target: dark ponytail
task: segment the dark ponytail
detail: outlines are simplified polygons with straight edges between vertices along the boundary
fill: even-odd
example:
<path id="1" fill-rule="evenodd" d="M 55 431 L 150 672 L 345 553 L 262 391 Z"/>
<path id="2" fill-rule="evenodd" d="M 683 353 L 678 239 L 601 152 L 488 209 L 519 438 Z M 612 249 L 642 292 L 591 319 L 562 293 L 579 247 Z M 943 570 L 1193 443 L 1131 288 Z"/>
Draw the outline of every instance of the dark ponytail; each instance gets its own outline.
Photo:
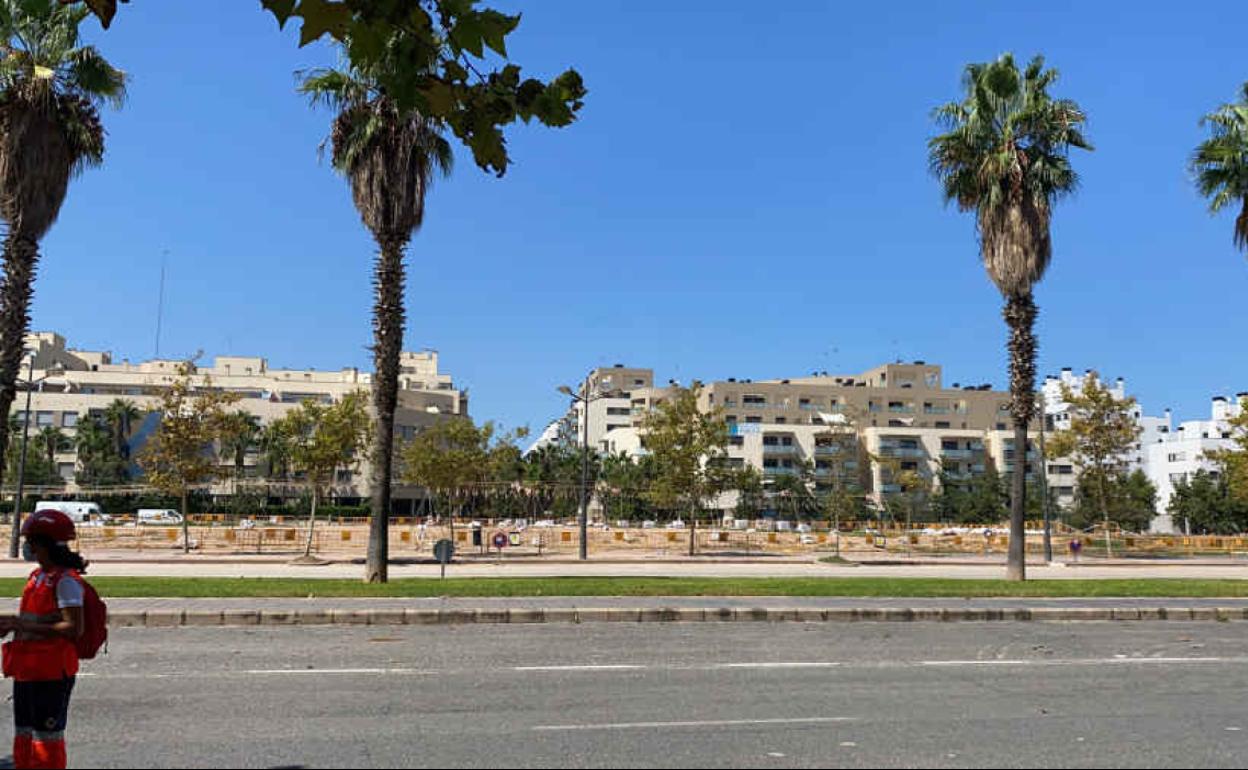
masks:
<path id="1" fill-rule="evenodd" d="M 49 555 L 53 563 L 62 568 L 75 570 L 80 573 L 85 573 L 89 563 L 78 553 L 69 549 L 68 545 L 54 544 L 49 547 Z"/>

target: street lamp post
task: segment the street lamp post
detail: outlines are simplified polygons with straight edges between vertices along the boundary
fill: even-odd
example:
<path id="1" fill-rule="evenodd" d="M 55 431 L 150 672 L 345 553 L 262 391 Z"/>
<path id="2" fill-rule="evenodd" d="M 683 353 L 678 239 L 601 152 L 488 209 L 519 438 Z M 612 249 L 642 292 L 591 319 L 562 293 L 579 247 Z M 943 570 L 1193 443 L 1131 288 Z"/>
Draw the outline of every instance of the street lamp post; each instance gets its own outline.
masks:
<path id="1" fill-rule="evenodd" d="M 1045 446 L 1045 436 L 1047 417 L 1045 410 L 1045 401 L 1042 395 L 1040 401 L 1040 458 L 1041 462 L 1040 473 L 1043 519 L 1043 543 L 1044 555 L 1046 563 L 1052 563 L 1053 559 L 1051 532 L 1051 523 L 1049 493 L 1047 475 L 1047 458 Z"/>
<path id="2" fill-rule="evenodd" d="M 28 433 L 31 403 L 31 397 L 34 381 L 33 377 L 34 357 L 32 354 L 29 358 L 29 369 L 26 393 L 22 440 L 20 451 L 12 519 L 11 540 L 9 550 L 9 558 L 17 558 L 19 554 L 18 542 L 20 537 L 21 521 L 21 514 L 24 480 L 25 463 L 27 451 Z"/>
<path id="3" fill-rule="evenodd" d="M 601 394 L 591 397 L 589 393 L 589 381 L 591 377 L 587 377 L 582 387 L 582 392 L 578 394 L 566 385 L 558 387 L 559 392 L 570 397 L 582 405 L 583 410 L 582 429 L 582 466 L 579 507 L 579 528 L 580 532 L 579 551 L 579 560 L 587 560 L 588 550 L 588 511 L 589 495 L 588 491 L 589 459 L 589 404 L 601 397 Z"/>

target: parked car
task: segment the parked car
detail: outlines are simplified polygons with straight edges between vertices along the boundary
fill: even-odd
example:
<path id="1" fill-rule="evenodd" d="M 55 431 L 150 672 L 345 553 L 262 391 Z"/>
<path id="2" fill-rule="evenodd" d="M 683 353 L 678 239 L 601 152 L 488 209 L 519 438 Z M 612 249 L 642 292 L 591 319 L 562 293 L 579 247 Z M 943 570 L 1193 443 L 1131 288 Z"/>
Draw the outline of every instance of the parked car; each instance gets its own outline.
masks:
<path id="1" fill-rule="evenodd" d="M 178 511 L 171 509 L 141 509 L 136 512 L 136 521 L 138 525 L 176 525 L 183 523 L 183 517 Z"/>
<path id="2" fill-rule="evenodd" d="M 98 503 L 78 501 L 37 501 L 33 511 L 46 510 L 55 510 L 64 513 L 77 525 L 94 526 L 102 526 L 110 521 L 111 517 L 107 514 L 103 513 Z"/>

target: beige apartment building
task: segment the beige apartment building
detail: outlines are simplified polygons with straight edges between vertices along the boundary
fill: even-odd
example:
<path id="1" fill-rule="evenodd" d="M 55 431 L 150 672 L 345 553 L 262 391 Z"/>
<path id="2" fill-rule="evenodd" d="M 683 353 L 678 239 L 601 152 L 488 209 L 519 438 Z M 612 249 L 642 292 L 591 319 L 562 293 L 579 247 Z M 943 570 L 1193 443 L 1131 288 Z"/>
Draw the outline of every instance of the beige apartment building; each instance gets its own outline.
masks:
<path id="1" fill-rule="evenodd" d="M 159 422 L 151 410 L 176 377 L 183 361 L 156 359 L 135 363 L 114 361 L 110 352 L 67 349 L 65 337 L 53 332 L 37 332 L 26 337 L 34 372 L 23 366 L 20 389 L 11 411 L 20 418 L 25 413 L 25 381 L 33 374 L 30 423 L 31 436 L 46 427 L 58 427 L 72 438 L 81 419 L 100 414 L 117 398 L 131 401 L 146 413 L 130 438 L 132 456 L 138 453 Z M 219 356 L 211 366 L 192 364 L 192 384 L 203 387 L 209 380 L 212 387 L 240 395 L 235 407 L 254 415 L 265 425 L 309 399 L 330 404 L 353 391 L 369 391 L 373 374 L 354 368 L 331 370 L 271 368 L 264 357 Z M 467 392 L 456 388 L 450 376 L 439 371 L 436 351 L 402 352 L 395 440 L 411 439 L 420 428 L 451 415 L 468 415 Z M 370 467 L 365 459 L 354 470 L 339 472 L 333 495 L 339 499 L 364 498 L 369 494 Z M 58 470 L 67 483 L 66 492 L 75 493 L 76 452 L 71 450 L 56 455 Z M 260 472 L 258 451 L 247 452 L 246 473 L 254 477 Z M 414 499 L 419 490 L 396 485 L 395 498 Z"/>
<path id="2" fill-rule="evenodd" d="M 914 471 L 938 484 L 942 473 L 951 480 L 965 481 L 985 472 L 990 462 L 1000 474 L 1014 471 L 1015 453 L 1008 394 L 985 385 L 944 387 L 940 366 L 917 362 L 885 364 L 861 374 L 844 376 L 823 374 L 798 378 L 756 381 L 731 379 L 704 384 L 700 396 L 703 409 L 720 409 L 730 427 L 729 463 L 737 466 L 754 465 L 768 478 L 796 473 L 805 461 L 814 465 L 816 484 L 824 487 L 834 475 L 854 476 L 877 504 L 888 494 L 900 491 L 895 478 L 902 471 Z M 600 452 L 643 453 L 638 428 L 645 414 L 669 394 L 670 387 L 647 387 L 653 380 L 652 370 L 617 368 L 592 371 L 588 383 L 590 392 L 610 393 L 612 397 L 600 399 L 616 412 L 590 409 L 590 444 Z M 1035 432 L 1026 451 L 1028 479 L 1041 471 Z M 577 424 L 584 407 L 574 404 L 564 422 Z M 727 495 L 719 506 L 730 508 L 736 501 Z M 630 386 L 611 391 L 621 376 Z M 621 409 L 626 399 L 629 410 L 627 425 Z"/>

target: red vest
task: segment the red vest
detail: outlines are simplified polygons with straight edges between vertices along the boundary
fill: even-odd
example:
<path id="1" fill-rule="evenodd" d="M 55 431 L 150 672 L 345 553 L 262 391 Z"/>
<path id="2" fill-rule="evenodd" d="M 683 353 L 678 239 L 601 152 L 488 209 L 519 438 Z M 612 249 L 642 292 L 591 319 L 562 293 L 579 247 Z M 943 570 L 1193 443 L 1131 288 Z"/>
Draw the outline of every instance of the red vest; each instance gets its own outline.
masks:
<path id="1" fill-rule="evenodd" d="M 38 681 L 57 680 L 78 674 L 79 663 L 76 648 L 71 640 L 64 637 L 35 638 L 16 633 L 14 640 L 4 645 L 3 665 L 4 675 L 19 681 Z M 25 620 L 46 623 L 58 622 L 62 617 L 56 594 L 56 584 L 59 579 L 79 579 L 76 570 L 45 572 L 37 568 L 30 576 L 23 592 L 20 605 L 20 617 Z"/>

